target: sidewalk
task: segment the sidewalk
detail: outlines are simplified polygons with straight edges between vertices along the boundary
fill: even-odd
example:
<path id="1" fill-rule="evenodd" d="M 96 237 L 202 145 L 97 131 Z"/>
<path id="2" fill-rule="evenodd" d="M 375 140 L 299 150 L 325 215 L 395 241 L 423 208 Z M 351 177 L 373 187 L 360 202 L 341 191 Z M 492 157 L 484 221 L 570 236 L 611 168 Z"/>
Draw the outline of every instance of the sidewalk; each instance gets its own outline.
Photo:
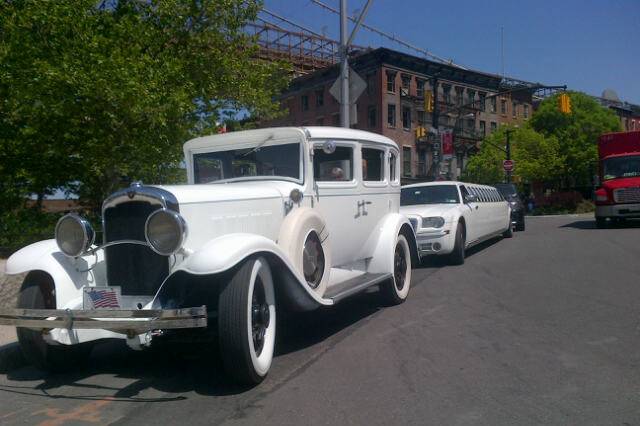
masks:
<path id="1" fill-rule="evenodd" d="M 5 275 L 5 269 L 6 259 L 0 259 L 0 308 L 10 307 L 14 307 L 18 289 L 17 279 L 8 279 Z M 0 347 L 16 341 L 15 327 L 0 326 Z"/>

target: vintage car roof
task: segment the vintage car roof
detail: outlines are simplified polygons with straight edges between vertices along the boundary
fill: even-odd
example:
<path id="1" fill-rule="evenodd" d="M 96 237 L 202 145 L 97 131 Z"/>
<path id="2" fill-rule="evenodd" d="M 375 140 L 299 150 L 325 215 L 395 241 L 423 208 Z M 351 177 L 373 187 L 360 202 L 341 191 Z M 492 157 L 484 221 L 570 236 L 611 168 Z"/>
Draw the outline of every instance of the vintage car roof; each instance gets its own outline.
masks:
<path id="1" fill-rule="evenodd" d="M 402 188 L 409 188 L 425 186 L 441 185 L 445 184 L 453 185 L 457 185 L 474 186 L 486 188 L 496 188 L 490 185 L 479 184 L 467 182 L 457 181 L 446 181 L 432 181 L 413 184 L 403 185 Z"/>
<path id="2" fill-rule="evenodd" d="M 389 146 L 397 147 L 393 140 L 378 134 L 359 130 L 336 127 L 314 126 L 309 127 L 277 127 L 240 131 L 200 137 L 190 140 L 184 144 L 184 149 L 188 150 L 196 148 L 202 148 L 210 146 L 230 144 L 240 140 L 245 141 L 252 139 L 259 141 L 277 132 L 278 138 L 301 137 L 306 134 L 307 138 L 330 139 L 345 139 L 370 142 L 382 144 Z"/>
<path id="3" fill-rule="evenodd" d="M 371 142 L 397 147 L 397 144 L 389 138 L 375 133 L 354 129 L 349 129 L 340 127 L 320 126 L 309 126 L 303 128 L 309 138 L 330 139 L 346 139 Z"/>

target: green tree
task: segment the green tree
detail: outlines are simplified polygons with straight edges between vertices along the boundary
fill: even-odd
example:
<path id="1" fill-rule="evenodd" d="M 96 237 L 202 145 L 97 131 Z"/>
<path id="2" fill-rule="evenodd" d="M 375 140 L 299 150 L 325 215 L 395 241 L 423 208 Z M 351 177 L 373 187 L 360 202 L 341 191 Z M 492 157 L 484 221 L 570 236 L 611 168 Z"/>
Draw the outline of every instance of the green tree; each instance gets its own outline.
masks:
<path id="1" fill-rule="evenodd" d="M 123 177 L 161 183 L 178 180 L 182 143 L 194 135 L 211 132 L 222 110 L 243 109 L 251 115 L 267 118 L 279 113 L 274 98 L 288 82 L 287 66 L 255 60 L 255 41 L 243 31 L 244 25 L 255 18 L 261 4 L 259 0 L 115 0 L 111 1 L 79 0 L 67 2 L 17 0 L 4 2 L 0 10 L 0 184 L 1 202 L 15 203 L 27 193 L 45 194 L 60 186 L 76 191 L 94 208 L 98 208 L 104 197 L 119 187 Z"/>
<path id="2" fill-rule="evenodd" d="M 554 137 L 558 139 L 560 155 L 563 159 L 562 176 L 567 184 L 571 186 L 590 184 L 597 160 L 597 139 L 603 133 L 622 130 L 619 119 L 610 109 L 603 107 L 592 98 L 582 93 L 576 92 L 569 92 L 572 110 L 571 114 L 564 114 L 560 112 L 558 105 L 558 95 L 547 98 L 542 102 L 530 121 L 532 128 L 546 137 Z"/>
<path id="3" fill-rule="evenodd" d="M 528 182 L 537 181 L 547 181 L 555 179 L 561 174 L 563 163 L 563 158 L 560 153 L 559 142 L 555 136 L 547 137 L 533 130 L 529 125 L 518 128 L 510 127 L 503 127 L 485 138 L 478 153 L 471 158 L 465 170 L 465 179 L 475 182 L 489 184 L 503 181 L 505 176 L 502 165 L 503 161 L 506 157 L 506 132 L 510 130 L 511 156 L 515 164 L 513 176 Z"/>

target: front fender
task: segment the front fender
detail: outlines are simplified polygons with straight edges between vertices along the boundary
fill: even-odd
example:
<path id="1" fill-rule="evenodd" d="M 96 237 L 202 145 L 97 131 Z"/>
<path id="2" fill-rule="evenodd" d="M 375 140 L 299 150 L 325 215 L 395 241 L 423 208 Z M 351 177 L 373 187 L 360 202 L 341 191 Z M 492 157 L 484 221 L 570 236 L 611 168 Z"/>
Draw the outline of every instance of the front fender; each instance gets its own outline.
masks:
<path id="1" fill-rule="evenodd" d="M 408 219 L 404 215 L 397 213 L 389 213 L 381 220 L 375 230 L 368 239 L 367 246 L 371 244 L 375 246 L 368 268 L 368 272 L 375 273 L 393 273 L 394 269 L 393 260 L 393 255 L 395 248 L 396 238 L 402 229 L 406 235 L 413 254 L 412 258 L 417 259 L 418 254 L 416 248 L 415 234 Z"/>
<path id="2" fill-rule="evenodd" d="M 99 251 L 94 255 L 76 258 L 69 258 L 60 251 L 54 239 L 37 242 L 25 247 L 16 252 L 6 261 L 6 274 L 15 275 L 37 270 L 45 272 L 51 276 L 55 285 L 57 309 L 63 309 L 67 308 L 76 309 L 82 305 L 82 287 L 92 285 L 106 285 L 106 270 L 103 256 L 103 251 Z"/>
<path id="3" fill-rule="evenodd" d="M 255 254 L 265 254 L 274 272 L 281 280 L 277 284 L 282 285 L 285 291 L 300 309 L 309 309 L 324 305 L 330 305 L 334 303 L 330 300 L 321 298 L 309 289 L 303 276 L 299 273 L 283 250 L 273 241 L 261 235 L 242 233 L 234 233 L 225 235 L 211 240 L 198 250 L 190 255 L 180 264 L 176 268 L 168 278 L 166 282 L 171 281 L 171 277 L 181 272 L 198 276 L 219 274 L 230 270 L 246 258 Z"/>

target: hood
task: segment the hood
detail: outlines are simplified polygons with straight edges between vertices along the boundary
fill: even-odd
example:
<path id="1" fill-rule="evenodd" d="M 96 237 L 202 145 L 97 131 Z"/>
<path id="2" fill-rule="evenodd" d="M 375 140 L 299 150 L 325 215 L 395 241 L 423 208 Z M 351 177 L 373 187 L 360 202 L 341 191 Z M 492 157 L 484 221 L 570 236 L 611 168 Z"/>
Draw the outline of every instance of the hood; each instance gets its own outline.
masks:
<path id="1" fill-rule="evenodd" d="M 288 194 L 295 188 L 301 189 L 299 185 L 291 182 L 277 181 L 261 181 L 239 182 L 235 182 L 215 184 L 200 184 L 156 186 L 173 194 L 180 205 L 198 203 L 221 202 L 253 200 L 279 198 L 288 197 Z"/>
<path id="2" fill-rule="evenodd" d="M 620 178 L 603 181 L 602 186 L 603 187 L 610 190 L 622 188 L 633 187 L 640 187 L 640 177 L 629 177 L 627 178 Z"/>
<path id="3" fill-rule="evenodd" d="M 421 205 L 400 206 L 400 213 L 409 216 L 416 216 L 427 217 L 438 216 L 445 217 L 445 220 L 449 220 L 452 212 L 460 205 L 456 204 L 440 204 L 426 205 Z"/>

